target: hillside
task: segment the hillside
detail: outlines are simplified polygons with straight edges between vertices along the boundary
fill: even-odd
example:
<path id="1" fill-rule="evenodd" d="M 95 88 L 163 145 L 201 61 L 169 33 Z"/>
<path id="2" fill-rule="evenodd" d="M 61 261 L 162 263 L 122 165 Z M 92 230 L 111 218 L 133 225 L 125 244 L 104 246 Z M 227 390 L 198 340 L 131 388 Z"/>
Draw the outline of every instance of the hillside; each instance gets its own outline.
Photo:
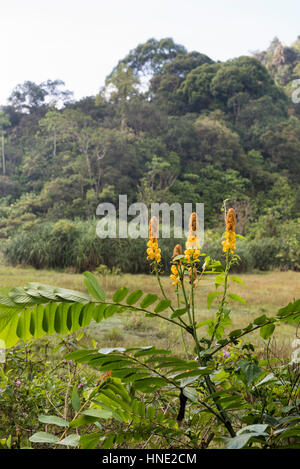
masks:
<path id="1" fill-rule="evenodd" d="M 102 201 L 117 203 L 119 194 L 128 194 L 128 203 L 141 200 L 148 205 L 152 202 L 204 202 L 206 228 L 218 228 L 220 221 L 220 208 L 224 199 L 229 198 L 238 213 L 238 231 L 252 238 L 281 238 L 286 232 L 291 240 L 295 267 L 299 264 L 298 224 L 300 199 L 300 114 L 290 95 L 292 80 L 300 76 L 300 38 L 290 47 L 285 47 L 275 38 L 266 52 L 255 53 L 254 57 L 241 57 L 223 62 L 216 62 L 200 52 L 188 52 L 185 47 L 168 38 L 159 41 L 152 39 L 138 46 L 116 65 L 98 94 L 78 101 L 72 100 L 72 93 L 66 90 L 62 81 L 56 80 L 36 84 L 29 81 L 17 86 L 1 110 L 2 144 L 0 187 L 0 228 L 3 241 L 15 235 L 34 232 L 41 222 L 53 224 L 62 219 L 94 219 L 97 205 Z"/>

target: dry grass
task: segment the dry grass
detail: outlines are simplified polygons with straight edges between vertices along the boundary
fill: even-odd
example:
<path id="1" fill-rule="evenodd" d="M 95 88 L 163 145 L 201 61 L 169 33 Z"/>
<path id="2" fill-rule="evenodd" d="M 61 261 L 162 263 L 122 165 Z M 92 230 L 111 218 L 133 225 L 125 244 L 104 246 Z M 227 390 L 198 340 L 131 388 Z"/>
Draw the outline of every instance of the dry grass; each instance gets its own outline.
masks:
<path id="1" fill-rule="evenodd" d="M 300 272 L 269 272 L 267 273 L 255 273 L 239 275 L 245 282 L 244 286 L 231 282 L 231 291 L 241 296 L 247 301 L 247 305 L 231 302 L 233 329 L 243 327 L 256 317 L 264 314 L 271 315 L 279 309 L 300 296 Z M 138 313 L 130 314 L 126 313 L 121 316 L 115 316 L 99 324 L 91 324 L 88 329 L 88 334 L 93 336 L 101 346 L 129 345 L 148 345 L 154 343 L 159 346 L 175 349 L 182 349 L 181 333 L 164 321 L 145 318 Z M 82 275 L 64 272 L 4 266 L 0 266 L 0 286 L 24 286 L 27 282 L 34 281 L 79 290 L 86 291 Z M 145 291 L 161 294 L 154 276 L 125 274 L 120 276 L 113 276 L 99 277 L 100 283 L 110 298 L 114 291 L 125 284 L 132 291 L 139 288 Z M 295 336 L 295 328 L 289 325 L 282 324 L 278 329 L 275 336 L 276 349 L 280 351 L 280 355 L 290 353 L 291 349 L 290 345 Z M 206 297 L 209 292 L 214 290 L 214 285 L 206 285 L 199 288 L 197 292 L 197 319 L 200 321 L 214 317 L 215 308 L 213 306 L 208 312 L 206 304 Z M 163 277 L 162 282 L 167 296 L 175 300 L 174 290 L 171 285 L 168 277 Z M 252 339 L 264 348 L 265 344 L 256 332 Z"/>

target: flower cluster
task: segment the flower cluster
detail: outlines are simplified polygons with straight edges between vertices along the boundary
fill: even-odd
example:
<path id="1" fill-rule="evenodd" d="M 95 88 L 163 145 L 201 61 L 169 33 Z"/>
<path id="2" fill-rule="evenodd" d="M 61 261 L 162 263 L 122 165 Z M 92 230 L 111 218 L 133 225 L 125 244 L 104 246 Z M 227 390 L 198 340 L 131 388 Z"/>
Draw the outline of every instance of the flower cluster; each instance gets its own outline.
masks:
<path id="1" fill-rule="evenodd" d="M 170 277 L 173 286 L 178 286 L 176 285 L 180 284 L 180 267 L 181 261 L 179 260 L 175 260 L 174 262 L 173 260 L 173 264 L 171 267 L 171 273 Z M 172 257 L 173 259 L 180 255 L 182 255 L 182 249 L 179 243 L 174 248 Z"/>
<path id="2" fill-rule="evenodd" d="M 170 277 L 173 286 L 178 286 L 176 285 L 180 284 L 180 274 L 179 267 L 177 265 L 173 264 L 171 267 L 171 273 Z"/>
<path id="3" fill-rule="evenodd" d="M 236 236 L 235 232 L 236 216 L 235 210 L 232 208 L 230 208 L 227 214 L 226 223 L 226 229 L 225 236 L 224 234 L 225 239 L 222 243 L 223 248 L 223 252 L 227 252 L 230 251 L 232 255 L 233 253 L 236 248 Z"/>
<path id="4" fill-rule="evenodd" d="M 198 236 L 198 232 L 197 227 L 198 229 L 197 215 L 194 211 L 191 215 L 189 222 L 189 232 L 188 237 L 186 242 L 185 259 L 189 262 L 198 259 L 201 253 L 200 250 L 200 242 Z"/>
<path id="5" fill-rule="evenodd" d="M 157 237 L 158 239 L 158 222 L 156 217 L 152 217 L 149 224 L 149 240 L 147 244 L 148 249 L 147 250 L 147 260 L 151 260 L 151 261 L 155 260 L 159 264 L 161 260 L 161 250 L 158 246 Z"/>

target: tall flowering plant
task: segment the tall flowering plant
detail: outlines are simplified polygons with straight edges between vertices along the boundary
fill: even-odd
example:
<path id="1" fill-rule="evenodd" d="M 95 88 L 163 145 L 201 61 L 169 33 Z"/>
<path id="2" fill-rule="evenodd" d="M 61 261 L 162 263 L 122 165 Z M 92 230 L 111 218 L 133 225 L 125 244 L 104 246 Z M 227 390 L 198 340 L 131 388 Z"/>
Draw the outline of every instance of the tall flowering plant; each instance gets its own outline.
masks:
<path id="1" fill-rule="evenodd" d="M 275 326 L 283 321 L 298 324 L 300 320 L 300 300 L 291 303 L 272 317 L 260 316 L 241 329 L 233 329 L 231 317 L 231 301 L 245 303 L 244 299 L 231 292 L 232 282 L 244 283 L 241 279 L 230 274 L 231 266 L 239 261 L 236 243 L 236 213 L 231 207 L 225 214 L 225 231 L 220 247 L 223 252 L 223 262 L 211 259 L 203 253 L 199 241 L 197 214 L 193 213 L 190 218 L 189 231 L 184 249 L 177 243 L 170 258 L 169 278 L 162 279 L 162 254 L 159 245 L 159 222 L 154 216 L 150 221 L 146 255 L 162 294 L 146 293 L 139 289 L 131 291 L 125 286 L 119 289 L 108 299 L 97 279 L 89 272 L 84 272 L 84 280 L 89 294 L 33 283 L 23 288 L 12 289 L 7 298 L 0 298 L 5 310 L 6 320 L 0 336 L 10 347 L 18 341 L 53 333 L 66 334 L 86 326 L 93 320 L 98 323 L 114 315 L 134 312 L 145 315 L 151 321 L 161 320 L 166 322 L 170 331 L 176 328 L 180 329 L 184 346 L 182 350 L 159 349 L 147 342 L 142 346 L 121 347 L 77 350 L 67 355 L 66 359 L 88 364 L 104 374 L 93 388 L 81 390 L 77 385 L 73 390 L 72 399 L 74 417 L 71 421 L 58 420 L 64 429 L 60 435 L 38 432 L 30 437 L 31 442 L 85 448 L 113 448 L 143 444 L 157 447 L 206 448 L 212 443 L 218 447 L 225 442 L 228 448 L 259 447 L 273 447 L 285 445 L 285 435 L 298 436 L 296 425 L 299 402 L 299 377 L 295 363 L 284 377 L 286 394 L 278 388 L 278 376 L 263 368 L 256 355 L 252 344 L 244 343 L 245 336 L 258 329 L 262 339 L 268 340 L 274 332 Z M 208 280 L 214 284 L 214 290 L 204 296 L 202 286 Z M 50 425 L 58 421 L 53 415 L 43 415 L 40 421 Z M 177 301 L 171 300 L 166 293 L 166 281 L 170 282 Z M 201 311 L 205 305 L 211 311 L 209 319 L 201 321 Z M 291 418 L 281 418 L 280 404 L 283 409 L 293 413 Z M 93 423 L 97 427 L 89 433 L 84 430 Z M 116 421 L 116 428 L 112 428 L 111 420 Z"/>

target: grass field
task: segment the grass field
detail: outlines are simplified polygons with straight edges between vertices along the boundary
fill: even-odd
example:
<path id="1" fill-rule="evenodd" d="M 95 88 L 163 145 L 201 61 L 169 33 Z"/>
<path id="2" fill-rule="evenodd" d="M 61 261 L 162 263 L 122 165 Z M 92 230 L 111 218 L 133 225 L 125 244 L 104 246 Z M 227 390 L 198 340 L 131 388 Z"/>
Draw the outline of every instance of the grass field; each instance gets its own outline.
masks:
<path id="1" fill-rule="evenodd" d="M 290 272 L 276 272 L 244 274 L 239 276 L 244 280 L 245 285 L 240 285 L 232 282 L 232 291 L 245 299 L 247 304 L 232 303 L 232 320 L 234 329 L 247 325 L 251 320 L 260 315 L 274 313 L 289 302 L 299 298 L 300 288 L 300 272 Z M 161 347 L 182 349 L 182 341 L 180 332 L 162 320 L 153 320 L 153 318 L 145 318 L 139 313 L 125 313 L 121 315 L 116 315 L 100 324 L 92 323 L 87 329 L 87 334 L 93 337 L 100 346 L 117 346 L 148 345 L 153 343 Z M 86 291 L 82 275 L 70 273 L 45 270 L 37 270 L 30 268 L 22 268 L 0 265 L 0 286 L 24 286 L 27 282 L 34 281 L 67 288 Z M 160 293 L 155 277 L 147 275 L 126 275 L 99 277 L 99 281 L 110 298 L 114 291 L 123 285 L 127 286 L 130 290 L 141 289 L 147 292 Z M 283 324 L 278 329 L 272 340 L 272 346 L 274 354 L 285 356 L 291 352 L 291 343 L 295 336 L 296 330 L 292 326 Z M 209 291 L 213 291 L 215 285 L 211 284 L 199 287 L 197 294 L 197 320 L 201 321 L 213 317 L 215 310 L 213 306 L 208 312 L 206 304 L 206 297 Z M 163 277 L 162 282 L 167 295 L 175 300 L 174 290 L 168 277 Z M 256 334 L 250 339 L 265 348 L 265 342 Z"/>

